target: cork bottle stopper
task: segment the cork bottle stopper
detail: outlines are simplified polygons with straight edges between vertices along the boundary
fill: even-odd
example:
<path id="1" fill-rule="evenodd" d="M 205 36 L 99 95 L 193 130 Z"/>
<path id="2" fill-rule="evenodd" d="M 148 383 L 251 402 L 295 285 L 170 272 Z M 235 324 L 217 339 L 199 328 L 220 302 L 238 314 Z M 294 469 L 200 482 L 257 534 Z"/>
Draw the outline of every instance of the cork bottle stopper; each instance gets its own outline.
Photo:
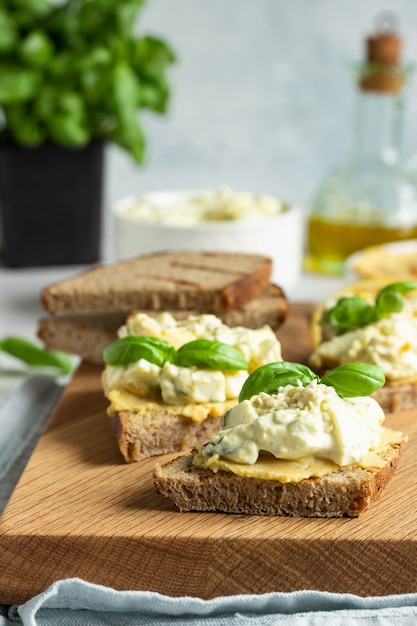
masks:
<path id="1" fill-rule="evenodd" d="M 397 33 L 398 25 L 395 16 L 391 14 L 383 14 L 376 19 L 376 32 L 367 37 L 366 42 L 366 54 L 365 65 L 360 80 L 360 86 L 362 90 L 393 94 L 394 95 L 400 92 L 404 84 L 404 73 L 401 65 L 403 40 Z"/>

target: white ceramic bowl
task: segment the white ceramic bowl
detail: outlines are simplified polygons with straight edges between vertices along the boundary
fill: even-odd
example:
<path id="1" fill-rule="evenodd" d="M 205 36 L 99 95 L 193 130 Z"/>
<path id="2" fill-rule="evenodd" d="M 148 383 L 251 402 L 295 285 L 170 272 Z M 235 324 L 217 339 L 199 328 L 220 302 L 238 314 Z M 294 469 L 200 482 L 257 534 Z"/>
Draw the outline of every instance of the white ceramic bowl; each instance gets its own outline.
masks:
<path id="1" fill-rule="evenodd" d="M 290 290 L 296 283 L 301 273 L 303 233 L 303 217 L 301 209 L 284 203 L 282 212 L 274 216 L 260 216 L 230 220 L 202 221 L 192 224 L 152 222 L 142 218 L 135 217 L 133 208 L 141 200 L 165 210 L 198 195 L 212 193 L 205 191 L 167 191 L 147 194 L 138 199 L 131 197 L 120 200 L 114 208 L 115 232 L 115 253 L 117 260 L 127 259 L 137 255 L 166 250 L 198 250 L 257 253 L 269 256 L 273 259 L 273 281 L 285 290 Z"/>

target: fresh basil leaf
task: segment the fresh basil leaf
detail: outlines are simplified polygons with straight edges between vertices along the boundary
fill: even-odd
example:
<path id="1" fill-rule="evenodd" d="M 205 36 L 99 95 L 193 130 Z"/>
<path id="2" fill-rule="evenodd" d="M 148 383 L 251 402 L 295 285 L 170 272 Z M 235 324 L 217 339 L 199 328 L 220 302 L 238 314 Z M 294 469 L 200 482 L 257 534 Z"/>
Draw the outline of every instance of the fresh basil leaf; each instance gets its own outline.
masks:
<path id="1" fill-rule="evenodd" d="M 22 337 L 10 336 L 0 341 L 0 350 L 9 355 L 20 360 L 29 366 L 38 367 L 53 368 L 62 374 L 69 374 L 73 368 L 73 364 L 70 358 L 64 353 L 56 351 L 48 351 L 26 339 Z"/>
<path id="2" fill-rule="evenodd" d="M 377 311 L 378 317 L 388 314 L 402 311 L 404 304 L 403 298 L 401 294 L 395 291 L 384 291 L 382 294 L 382 292 L 378 295 L 375 306 Z"/>
<path id="3" fill-rule="evenodd" d="M 357 296 L 346 296 L 339 299 L 335 306 L 324 313 L 323 317 L 323 321 L 337 328 L 339 334 L 343 333 L 349 330 L 362 327 L 371 324 L 392 313 L 400 312 L 403 308 L 403 295 L 410 291 L 417 290 L 417 282 L 413 281 L 404 281 L 388 285 L 379 291 L 376 297 L 374 306 L 368 303 L 362 298 Z"/>
<path id="4" fill-rule="evenodd" d="M 26 104 L 4 107 L 4 113 L 8 127 L 21 145 L 32 147 L 38 146 L 44 141 L 46 134 L 43 124 L 37 119 L 32 117 L 29 112 Z"/>
<path id="5" fill-rule="evenodd" d="M 103 359 L 106 364 L 113 365 L 124 365 L 136 362 L 142 358 L 160 367 L 167 361 L 173 361 L 175 356 L 175 349 L 167 342 L 158 338 L 149 336 L 140 336 L 132 335 L 117 340 L 106 347 L 103 352 Z"/>
<path id="6" fill-rule="evenodd" d="M 258 368 L 250 375 L 243 385 L 239 397 L 239 402 L 249 399 L 253 396 L 263 392 L 270 394 L 276 393 L 279 387 L 287 385 L 292 385 L 296 386 L 300 383 L 305 386 L 315 380 L 319 380 L 318 376 L 308 367 L 300 364 L 284 361 L 264 365 Z"/>
<path id="7" fill-rule="evenodd" d="M 342 397 L 347 397 L 368 396 L 385 384 L 385 376 L 381 367 L 377 365 L 362 363 L 350 363 L 339 366 L 328 372 L 321 378 L 321 383 L 334 387 L 337 393 Z"/>
<path id="8" fill-rule="evenodd" d="M 39 75 L 37 71 L 16 65 L 18 64 L 0 64 L 0 105 L 13 105 L 22 103 L 27 101 L 34 97 L 39 89 L 41 83 Z"/>
<path id="9" fill-rule="evenodd" d="M 134 49 L 134 58 L 136 65 L 139 70 L 148 66 L 158 64 L 159 66 L 163 66 L 168 63 L 173 63 L 176 59 L 175 53 L 169 45 L 159 38 L 147 35 L 142 37 L 135 42 Z"/>
<path id="10" fill-rule="evenodd" d="M 16 25 L 10 14 L 4 9 L 0 7 L 0 53 L 3 53 L 12 51 L 18 39 L 18 34 L 17 30 Z"/>
<path id="11" fill-rule="evenodd" d="M 117 32 L 123 37 L 129 36 L 131 29 L 132 25 L 135 21 L 138 7 L 144 3 L 144 0 L 134 0 L 132 1 L 126 0 L 122 3 L 118 2 L 115 7 L 116 12 L 116 16 Z"/>
<path id="12" fill-rule="evenodd" d="M 376 315 L 374 307 L 368 303 L 363 298 L 357 297 L 350 297 L 346 296 L 339 299 L 336 305 L 325 313 L 324 320 L 325 322 L 338 327 L 342 331 L 353 328 L 364 326 L 371 323 L 376 320 Z"/>
<path id="13" fill-rule="evenodd" d="M 177 350 L 175 361 L 175 365 L 186 367 L 194 366 L 199 367 L 206 367 L 218 370 L 244 370 L 248 369 L 249 364 L 241 352 L 232 346 L 221 342 L 201 339 L 186 343 Z"/>
<path id="14" fill-rule="evenodd" d="M 91 137 L 88 130 L 81 120 L 77 120 L 74 116 L 69 113 L 64 113 L 58 114 L 51 118 L 48 125 L 51 138 L 57 143 L 65 145 L 69 147 L 77 148 L 86 146 L 91 139 Z"/>
<path id="15" fill-rule="evenodd" d="M 23 60 L 30 66 L 38 66 L 40 67 L 48 65 L 53 55 L 53 46 L 52 42 L 44 32 L 40 31 L 31 31 L 21 44 L 19 52 Z"/>
<path id="16" fill-rule="evenodd" d="M 144 0 L 124 0 L 120 3 L 109 0 L 97 0 L 86 2 L 78 0 L 64 0 L 57 2 L 46 0 L 8 0 L 0 8 L 0 105 L 3 111 L 9 106 L 9 118 L 5 113 L 4 135 L 23 145 L 34 146 L 48 139 L 62 145 L 80 148 L 94 138 L 113 141 L 128 152 L 138 164 L 144 161 L 146 150 L 146 136 L 138 115 L 142 108 L 158 113 L 166 113 L 171 89 L 167 77 L 168 68 L 175 60 L 175 53 L 163 40 L 155 37 L 138 35 L 136 26 L 138 13 L 144 4 Z M 63 93 L 77 94 L 82 104 L 73 101 L 62 110 L 60 103 Z M 13 115 L 10 109 L 25 104 L 24 115 Z M 23 126 L 19 123 L 19 117 L 25 122 Z"/>
<path id="17" fill-rule="evenodd" d="M 393 291 L 403 295 L 409 292 L 417 289 L 417 281 L 401 281 L 396 283 L 392 283 L 386 286 L 379 291 L 379 294 L 389 291 Z"/>
<path id="18" fill-rule="evenodd" d="M 13 13 L 17 14 L 16 19 L 19 24 L 33 23 L 34 20 L 46 16 L 51 11 L 52 3 L 48 0 L 20 0 L 17 2 L 13 2 Z"/>
<path id="19" fill-rule="evenodd" d="M 375 305 L 378 312 L 382 315 L 394 312 L 400 312 L 403 308 L 403 300 L 402 296 L 410 291 L 417 290 L 417 282 L 413 281 L 404 281 L 390 284 L 380 290 L 376 298 Z"/>

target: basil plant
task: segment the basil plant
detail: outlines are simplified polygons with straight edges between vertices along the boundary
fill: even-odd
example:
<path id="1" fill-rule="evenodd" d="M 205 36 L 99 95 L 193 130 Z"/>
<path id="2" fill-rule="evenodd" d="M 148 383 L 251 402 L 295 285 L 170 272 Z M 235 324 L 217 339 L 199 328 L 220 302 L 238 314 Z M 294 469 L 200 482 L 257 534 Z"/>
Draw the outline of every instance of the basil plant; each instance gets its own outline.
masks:
<path id="1" fill-rule="evenodd" d="M 2 115 L 1 139 L 29 147 L 37 147 L 47 140 L 64 146 L 77 148 L 85 146 L 94 139 L 108 140 L 117 144 L 128 152 L 137 163 L 141 163 L 145 157 L 146 140 L 138 115 L 139 109 L 147 109 L 160 114 L 166 113 L 170 94 L 167 70 L 175 60 L 175 54 L 169 45 L 160 38 L 136 35 L 137 14 L 144 4 L 144 0 L 39 0 L 3 0 L 0 4 L 0 107 Z"/>

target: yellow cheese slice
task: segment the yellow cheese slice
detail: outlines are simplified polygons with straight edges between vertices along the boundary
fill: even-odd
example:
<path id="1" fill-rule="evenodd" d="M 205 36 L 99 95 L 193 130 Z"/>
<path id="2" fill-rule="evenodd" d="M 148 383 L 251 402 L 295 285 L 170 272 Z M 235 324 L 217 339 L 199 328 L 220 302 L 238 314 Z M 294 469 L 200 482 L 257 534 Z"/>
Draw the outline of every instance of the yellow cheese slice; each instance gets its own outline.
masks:
<path id="1" fill-rule="evenodd" d="M 182 405 L 170 405 L 166 404 L 160 399 L 156 397 L 142 397 L 126 389 L 118 388 L 111 390 L 108 394 L 110 405 L 107 411 L 109 415 L 122 411 L 127 411 L 135 413 L 142 416 L 145 416 L 153 411 L 163 411 L 166 416 L 172 415 L 184 417 L 196 423 L 200 423 L 207 419 L 222 416 L 224 413 L 237 404 L 237 399 L 228 400 L 224 402 L 199 404 L 195 403 L 190 403 Z"/>
<path id="2" fill-rule="evenodd" d="M 342 467 L 327 459 L 318 458 L 312 455 L 302 457 L 296 460 L 290 460 L 278 459 L 267 453 L 261 453 L 256 463 L 252 465 L 238 463 L 216 455 L 209 457 L 202 456 L 201 450 L 195 456 L 193 462 L 196 466 L 209 469 L 214 472 L 221 470 L 246 478 L 254 478 L 270 480 L 276 480 L 283 483 L 298 482 L 304 479 L 315 477 L 319 478 L 337 471 L 351 469 L 358 467 L 363 469 L 380 468 L 385 465 L 384 454 L 391 443 L 404 441 L 406 438 L 402 433 L 388 429 L 384 429 L 380 446 L 366 455 L 358 463 Z"/>

